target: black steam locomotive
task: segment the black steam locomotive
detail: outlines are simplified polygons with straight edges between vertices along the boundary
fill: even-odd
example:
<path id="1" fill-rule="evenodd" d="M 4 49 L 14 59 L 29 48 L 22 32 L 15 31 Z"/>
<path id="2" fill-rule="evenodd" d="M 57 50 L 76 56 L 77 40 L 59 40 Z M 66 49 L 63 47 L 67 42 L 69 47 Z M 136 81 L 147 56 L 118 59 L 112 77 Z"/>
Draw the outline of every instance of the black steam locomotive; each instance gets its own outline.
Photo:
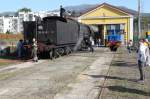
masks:
<path id="1" fill-rule="evenodd" d="M 91 46 L 90 37 L 92 33 L 92 31 L 88 25 L 82 24 L 70 18 L 66 18 L 54 16 L 50 16 L 52 17 L 46 17 L 42 19 L 44 20 L 32 21 L 25 22 L 23 23 L 24 31 L 24 40 L 28 41 L 30 43 L 28 43 L 29 45 L 32 44 L 32 40 L 34 37 L 37 41 L 38 47 L 38 54 L 41 55 L 47 55 L 47 52 L 50 58 L 57 57 L 61 55 L 68 54 L 72 52 L 74 50 L 81 50 L 87 48 L 89 47 L 87 46 Z"/>

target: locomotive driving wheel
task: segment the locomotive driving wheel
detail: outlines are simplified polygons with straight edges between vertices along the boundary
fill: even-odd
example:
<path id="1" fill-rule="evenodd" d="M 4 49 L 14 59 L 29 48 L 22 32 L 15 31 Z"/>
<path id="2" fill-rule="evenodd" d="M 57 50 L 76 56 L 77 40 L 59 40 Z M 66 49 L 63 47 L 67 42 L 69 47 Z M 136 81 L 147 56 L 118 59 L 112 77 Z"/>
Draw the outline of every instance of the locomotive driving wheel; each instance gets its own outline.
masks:
<path id="1" fill-rule="evenodd" d="M 58 48 L 58 52 L 60 56 L 63 56 L 65 53 L 65 49 L 63 48 Z"/>
<path id="2" fill-rule="evenodd" d="M 65 54 L 67 55 L 71 53 L 72 52 L 70 47 L 68 46 L 66 47 L 65 48 Z"/>
<path id="3" fill-rule="evenodd" d="M 54 57 L 53 53 L 53 50 L 50 50 L 49 53 L 49 57 L 52 61 Z"/>

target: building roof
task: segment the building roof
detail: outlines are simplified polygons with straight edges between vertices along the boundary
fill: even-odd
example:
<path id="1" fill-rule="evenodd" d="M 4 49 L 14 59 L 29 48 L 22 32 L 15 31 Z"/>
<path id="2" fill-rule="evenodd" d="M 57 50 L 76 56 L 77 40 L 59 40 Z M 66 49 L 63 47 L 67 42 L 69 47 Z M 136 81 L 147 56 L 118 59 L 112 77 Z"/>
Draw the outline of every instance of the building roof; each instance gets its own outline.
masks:
<path id="1" fill-rule="evenodd" d="M 131 14 L 135 16 L 139 13 L 136 11 L 123 6 L 117 6 L 118 8 L 122 10 Z"/>
<path id="2" fill-rule="evenodd" d="M 98 8 L 105 5 L 106 6 L 110 6 L 111 7 L 119 10 L 132 15 L 137 15 L 137 12 L 133 10 L 129 9 L 125 7 L 119 7 L 112 5 L 111 5 L 107 3 L 103 3 L 101 4 L 96 6 L 92 8 L 88 9 L 84 12 L 81 14 L 81 16 L 85 14 Z"/>

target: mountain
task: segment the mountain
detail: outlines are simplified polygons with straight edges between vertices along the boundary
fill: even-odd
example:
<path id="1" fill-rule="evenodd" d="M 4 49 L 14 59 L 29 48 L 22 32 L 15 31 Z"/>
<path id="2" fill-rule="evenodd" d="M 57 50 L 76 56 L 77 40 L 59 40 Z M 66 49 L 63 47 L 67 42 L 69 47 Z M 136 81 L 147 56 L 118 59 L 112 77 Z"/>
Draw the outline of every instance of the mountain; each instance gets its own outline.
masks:
<path id="1" fill-rule="evenodd" d="M 126 8 L 128 7 L 121 6 L 117 6 L 118 8 L 129 13 L 134 14 L 132 15 L 137 15 L 138 13 L 138 12 L 132 9 Z"/>
<path id="2" fill-rule="evenodd" d="M 83 13 L 92 8 L 97 6 L 97 4 L 92 4 L 94 5 L 90 4 L 82 4 L 84 5 L 70 6 L 64 7 L 64 8 L 66 11 L 67 12 L 74 14 L 73 16 L 79 16 Z M 59 12 L 59 9 L 55 9 L 57 10 L 53 10 L 52 12 Z M 51 12 L 51 11 L 50 10 L 50 12 Z"/>
<path id="3" fill-rule="evenodd" d="M 143 18 L 144 17 L 146 17 L 150 18 L 150 13 L 142 13 Z"/>
<path id="4" fill-rule="evenodd" d="M 4 13 L 0 13 L 0 16 L 10 17 L 11 16 L 18 16 L 18 13 L 16 12 L 2 12 Z"/>
<path id="5" fill-rule="evenodd" d="M 82 12 L 86 11 L 92 8 L 97 6 L 97 4 L 93 5 L 95 4 L 92 5 L 88 4 L 84 4 L 82 5 L 72 6 L 64 7 L 67 11 L 71 11 Z"/>
<path id="6" fill-rule="evenodd" d="M 65 11 L 74 12 L 75 12 L 76 15 L 74 16 L 79 16 L 83 13 L 93 8 L 94 8 L 100 4 L 82 4 L 84 5 L 71 6 L 63 7 L 67 10 Z M 120 6 L 114 6 L 129 13 L 133 14 L 135 16 L 139 15 L 138 14 L 138 12 L 132 9 L 126 8 L 128 7 Z M 142 13 L 142 16 L 149 17 L 150 17 L 150 13 Z M 53 10 L 55 11 L 59 11 L 58 8 L 57 10 Z"/>
<path id="7" fill-rule="evenodd" d="M 81 15 L 83 13 L 91 9 L 96 7 L 97 6 L 101 4 L 81 4 L 83 5 L 69 6 L 64 7 L 67 12 L 71 13 L 71 15 L 76 16 L 76 17 Z M 116 7 L 127 12 L 131 13 L 136 16 L 137 16 L 138 13 L 136 13 L 138 12 L 132 9 L 126 8 L 128 7 L 120 6 L 113 6 Z M 18 16 L 17 13 L 18 12 L 2 12 L 4 13 L 0 13 L 0 16 Z M 150 13 L 142 13 L 142 16 L 145 17 L 149 17 L 150 19 Z M 57 10 L 49 11 L 50 12 L 58 12 L 59 14 L 59 9 L 55 9 Z"/>

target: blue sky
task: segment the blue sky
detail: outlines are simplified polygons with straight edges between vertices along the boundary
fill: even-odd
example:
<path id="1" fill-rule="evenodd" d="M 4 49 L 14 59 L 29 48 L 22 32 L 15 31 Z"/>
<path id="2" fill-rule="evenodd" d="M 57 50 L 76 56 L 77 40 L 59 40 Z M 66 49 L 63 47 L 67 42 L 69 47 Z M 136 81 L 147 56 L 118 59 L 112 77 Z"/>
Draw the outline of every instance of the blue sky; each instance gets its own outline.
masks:
<path id="1" fill-rule="evenodd" d="M 58 9 L 60 5 L 67 6 L 75 5 L 86 4 L 100 4 L 104 2 L 109 3 L 113 5 L 120 6 L 125 6 L 132 9 L 136 10 L 137 8 L 137 1 L 139 0 L 1 0 L 0 12 L 9 11 L 16 11 L 21 8 L 23 7 L 27 7 L 33 9 L 31 10 L 36 11 L 51 10 Z M 150 0 L 142 0 L 142 12 L 146 12 L 150 13 Z"/>

